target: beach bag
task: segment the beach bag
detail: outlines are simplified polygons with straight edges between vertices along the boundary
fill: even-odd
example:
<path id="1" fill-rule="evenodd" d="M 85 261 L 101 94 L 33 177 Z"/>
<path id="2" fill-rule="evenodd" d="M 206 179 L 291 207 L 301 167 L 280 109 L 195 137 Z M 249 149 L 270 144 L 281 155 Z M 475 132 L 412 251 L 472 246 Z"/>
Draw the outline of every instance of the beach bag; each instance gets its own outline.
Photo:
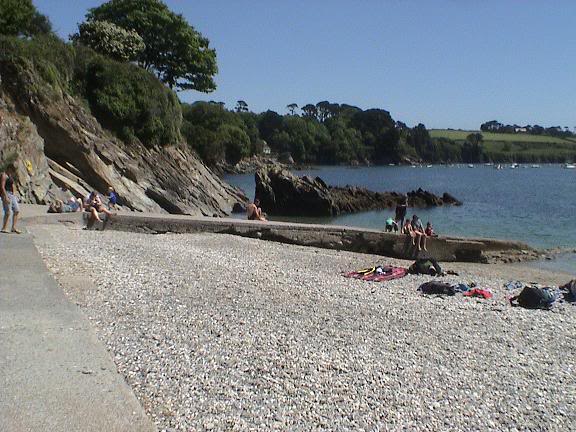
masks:
<path id="1" fill-rule="evenodd" d="M 554 296 L 549 289 L 530 286 L 525 286 L 519 295 L 515 296 L 510 299 L 510 304 L 513 306 L 519 306 L 531 309 L 549 309 L 555 300 Z"/>
<path id="2" fill-rule="evenodd" d="M 424 294 L 432 294 L 447 295 L 451 296 L 455 295 L 455 291 L 454 287 L 446 283 L 435 281 L 430 281 L 421 285 L 418 289 L 420 291 Z"/>
<path id="3" fill-rule="evenodd" d="M 440 266 L 436 260 L 432 258 L 428 258 L 424 259 L 420 258 L 422 259 L 418 259 L 409 267 L 408 272 L 412 274 L 425 274 L 434 276 L 442 274 L 442 270 Z"/>
<path id="4" fill-rule="evenodd" d="M 560 288 L 563 292 L 564 299 L 568 302 L 576 302 L 576 279 L 574 279 L 562 286 L 560 286 Z"/>

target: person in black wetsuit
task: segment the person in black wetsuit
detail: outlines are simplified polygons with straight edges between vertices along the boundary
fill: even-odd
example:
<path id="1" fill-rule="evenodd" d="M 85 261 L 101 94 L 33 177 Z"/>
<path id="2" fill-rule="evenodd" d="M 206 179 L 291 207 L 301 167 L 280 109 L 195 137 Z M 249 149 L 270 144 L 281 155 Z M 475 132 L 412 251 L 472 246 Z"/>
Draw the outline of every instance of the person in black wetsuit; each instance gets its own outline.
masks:
<path id="1" fill-rule="evenodd" d="M 397 204 L 395 211 L 395 220 L 398 227 L 403 227 L 404 225 L 404 220 L 406 216 L 407 210 L 407 206 L 408 202 L 407 198 L 405 198 Z"/>
<path id="2" fill-rule="evenodd" d="M 10 217 L 12 213 L 12 223 L 11 232 L 18 234 L 21 232 L 16 227 L 20 210 L 17 197 L 14 194 L 14 167 L 10 164 L 0 176 L 0 194 L 2 201 L 4 213 L 3 223 L 1 232 L 8 233 L 8 225 Z"/>

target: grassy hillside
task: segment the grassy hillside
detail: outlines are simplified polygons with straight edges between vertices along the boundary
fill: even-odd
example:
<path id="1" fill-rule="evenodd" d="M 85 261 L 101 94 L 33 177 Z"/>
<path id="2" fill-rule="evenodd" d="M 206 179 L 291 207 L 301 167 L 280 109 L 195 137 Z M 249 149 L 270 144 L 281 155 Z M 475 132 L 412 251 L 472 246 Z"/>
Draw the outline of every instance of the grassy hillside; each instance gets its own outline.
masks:
<path id="1" fill-rule="evenodd" d="M 483 143 L 485 153 L 489 160 L 496 161 L 539 162 L 563 162 L 576 160 L 576 140 L 572 139 L 541 135 L 495 133 L 475 131 L 455 130 L 434 129 L 429 131 L 430 135 L 433 139 L 446 138 L 461 144 L 465 141 L 467 136 L 472 133 L 480 132 L 484 139 Z"/>

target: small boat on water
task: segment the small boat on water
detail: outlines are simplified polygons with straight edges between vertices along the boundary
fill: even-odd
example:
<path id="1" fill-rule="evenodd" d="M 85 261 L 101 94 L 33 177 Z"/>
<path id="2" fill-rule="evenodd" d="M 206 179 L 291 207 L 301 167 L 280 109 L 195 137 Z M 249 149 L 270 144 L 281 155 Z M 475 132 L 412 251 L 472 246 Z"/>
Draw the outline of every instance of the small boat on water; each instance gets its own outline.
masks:
<path id="1" fill-rule="evenodd" d="M 512 164 L 511 164 L 510 168 L 513 169 L 515 169 L 519 167 L 518 163 L 514 163 Z"/>
<path id="2" fill-rule="evenodd" d="M 498 165 L 494 165 L 494 169 L 498 170 L 502 170 L 503 168 L 501 164 L 496 164 Z"/>
<path id="3" fill-rule="evenodd" d="M 425 167 L 430 168 L 433 166 L 433 165 L 430 164 Z"/>
<path id="4" fill-rule="evenodd" d="M 536 164 L 534 164 L 530 166 L 532 167 L 530 168 L 540 168 L 540 165 Z"/>
<path id="5" fill-rule="evenodd" d="M 564 166 L 565 169 L 576 169 L 576 164 L 574 164 L 566 163 Z"/>
<path id="6" fill-rule="evenodd" d="M 472 164 L 468 164 L 468 168 L 474 168 L 474 165 Z"/>

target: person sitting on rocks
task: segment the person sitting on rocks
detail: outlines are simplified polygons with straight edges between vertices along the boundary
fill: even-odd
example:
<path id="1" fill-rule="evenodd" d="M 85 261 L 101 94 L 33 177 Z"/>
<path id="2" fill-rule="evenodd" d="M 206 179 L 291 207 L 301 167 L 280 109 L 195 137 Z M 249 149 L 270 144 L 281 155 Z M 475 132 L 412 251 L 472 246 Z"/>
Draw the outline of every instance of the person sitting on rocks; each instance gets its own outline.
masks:
<path id="1" fill-rule="evenodd" d="M 428 221 L 426 226 L 425 231 L 426 236 L 431 237 L 436 237 L 438 236 L 435 232 L 432 226 L 432 224 Z"/>
<path id="2" fill-rule="evenodd" d="M 107 209 L 104 205 L 100 196 L 96 191 L 91 192 L 92 199 L 88 210 L 90 213 L 89 222 L 90 220 L 93 224 L 95 221 L 102 222 L 99 215 L 100 212 L 105 213 L 109 217 L 113 215 L 113 213 Z"/>
<path id="3" fill-rule="evenodd" d="M 404 234 L 411 236 L 413 239 L 413 244 L 415 245 L 414 239 L 414 235 L 411 223 L 410 224 L 410 220 L 407 219 L 404 224 L 401 231 Z"/>
<path id="4" fill-rule="evenodd" d="M 87 211 L 89 211 L 91 207 L 91 204 L 94 198 L 97 194 L 97 192 L 95 191 L 91 191 L 85 198 L 84 196 L 83 205 L 83 209 Z"/>
<path id="5" fill-rule="evenodd" d="M 385 232 L 397 232 L 398 230 L 398 225 L 395 220 L 391 217 L 390 217 L 386 219 L 385 226 Z"/>
<path id="6" fill-rule="evenodd" d="M 411 223 L 413 235 L 413 245 L 415 240 L 417 242 L 418 250 L 427 250 L 426 245 L 426 235 L 425 230 L 421 221 L 414 213 Z"/>
<path id="7" fill-rule="evenodd" d="M 249 203 L 246 208 L 247 214 L 247 219 L 249 220 L 253 220 L 266 221 L 266 219 L 263 214 L 261 208 L 259 207 L 260 203 L 259 199 L 255 199 L 253 203 Z"/>

